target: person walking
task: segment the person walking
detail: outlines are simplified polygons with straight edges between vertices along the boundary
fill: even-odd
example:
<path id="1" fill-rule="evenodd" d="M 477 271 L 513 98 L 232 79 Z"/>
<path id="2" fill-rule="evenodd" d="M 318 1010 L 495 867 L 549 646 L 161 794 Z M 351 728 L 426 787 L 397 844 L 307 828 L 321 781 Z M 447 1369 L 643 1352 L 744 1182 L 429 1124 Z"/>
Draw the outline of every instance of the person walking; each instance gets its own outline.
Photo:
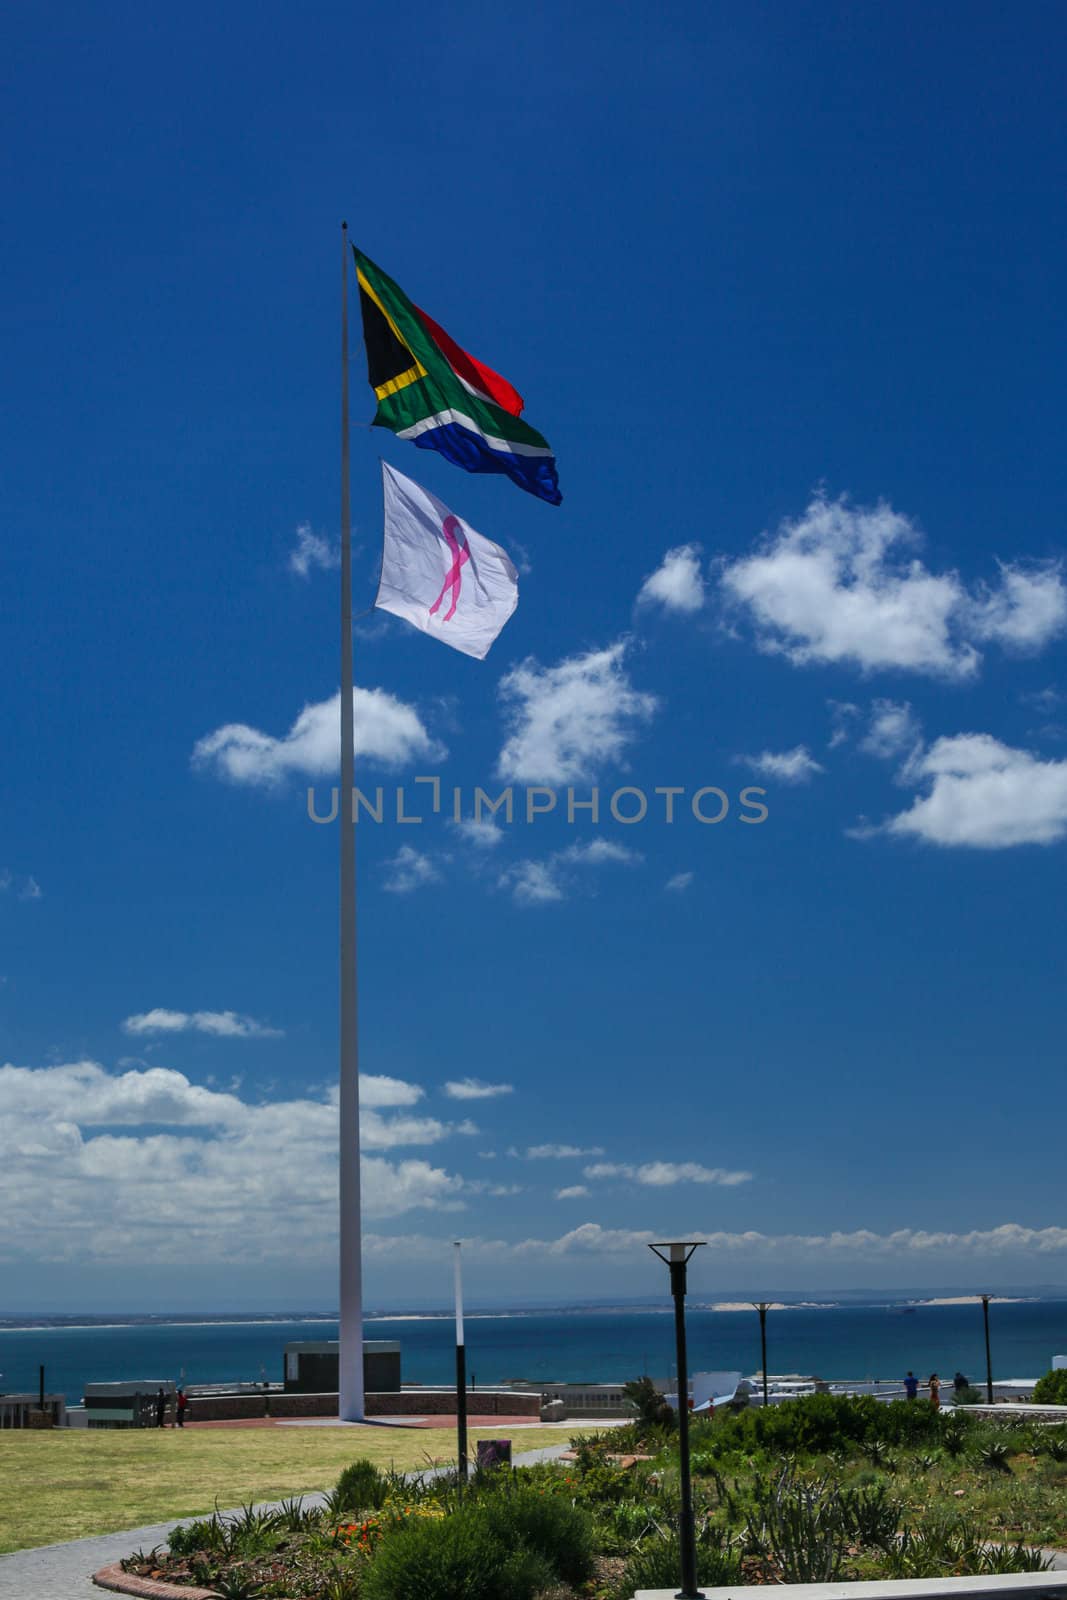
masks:
<path id="1" fill-rule="evenodd" d="M 179 1428 L 184 1428 L 185 1413 L 189 1403 L 183 1388 L 179 1387 L 176 1397 L 176 1423 Z"/>
<path id="2" fill-rule="evenodd" d="M 156 1424 L 158 1428 L 164 1428 L 167 1402 L 167 1397 L 164 1388 L 160 1385 L 156 1399 Z"/>
<path id="3" fill-rule="evenodd" d="M 954 1392 L 958 1396 L 966 1389 L 970 1386 L 968 1379 L 961 1371 L 957 1370 L 953 1382 Z"/>
<path id="4" fill-rule="evenodd" d="M 907 1400 L 912 1401 L 916 1400 L 918 1388 L 918 1381 L 910 1369 L 904 1381 L 904 1386 Z"/>
<path id="5" fill-rule="evenodd" d="M 937 1412 L 940 1408 L 940 1380 L 937 1374 L 933 1373 L 929 1380 L 929 1384 L 930 1406 Z"/>

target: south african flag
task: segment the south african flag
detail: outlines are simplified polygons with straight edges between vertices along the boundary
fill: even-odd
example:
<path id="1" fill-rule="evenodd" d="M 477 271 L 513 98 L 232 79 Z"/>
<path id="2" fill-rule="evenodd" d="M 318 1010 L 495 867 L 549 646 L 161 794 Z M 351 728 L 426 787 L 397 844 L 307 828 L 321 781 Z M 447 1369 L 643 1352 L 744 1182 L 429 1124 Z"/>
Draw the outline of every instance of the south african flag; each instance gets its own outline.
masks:
<path id="1" fill-rule="evenodd" d="M 520 418 L 524 400 L 504 378 L 463 350 L 384 273 L 359 250 L 354 249 L 370 382 L 378 402 L 374 423 L 421 447 L 436 450 L 469 473 L 502 472 L 525 490 L 554 505 L 561 502 L 554 455 L 546 440 Z"/>

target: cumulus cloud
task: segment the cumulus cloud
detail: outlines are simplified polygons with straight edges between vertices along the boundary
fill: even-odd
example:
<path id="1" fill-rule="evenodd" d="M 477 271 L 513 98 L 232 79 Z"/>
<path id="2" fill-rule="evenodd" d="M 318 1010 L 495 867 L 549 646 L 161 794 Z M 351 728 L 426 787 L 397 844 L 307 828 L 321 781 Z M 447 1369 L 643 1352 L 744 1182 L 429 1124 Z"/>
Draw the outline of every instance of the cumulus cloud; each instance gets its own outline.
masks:
<path id="1" fill-rule="evenodd" d="M 506 1083 L 486 1083 L 471 1077 L 466 1077 L 459 1080 L 449 1081 L 444 1084 L 443 1091 L 448 1097 L 459 1100 L 474 1100 L 494 1098 L 509 1095 L 515 1091 L 513 1085 Z"/>
<path id="2" fill-rule="evenodd" d="M 587 843 L 577 842 L 560 852 L 558 859 L 564 862 L 577 865 L 636 864 L 644 860 L 640 853 L 612 840 L 599 837 Z"/>
<path id="3" fill-rule="evenodd" d="M 130 1035 L 143 1036 L 197 1032 L 220 1038 L 271 1038 L 283 1036 L 283 1031 L 233 1011 L 204 1011 L 188 1012 L 156 1007 L 144 1013 L 128 1016 L 121 1024 L 122 1030 Z"/>
<path id="4" fill-rule="evenodd" d="M 790 750 L 781 752 L 765 750 L 757 755 L 743 755 L 735 758 L 759 774 L 786 784 L 793 785 L 808 783 L 814 775 L 824 772 L 823 766 L 815 760 L 805 745 L 799 745 Z"/>
<path id="5" fill-rule="evenodd" d="M 1067 626 L 1067 596 L 1059 565 L 1001 564 L 998 584 L 969 589 L 955 571 L 933 572 L 915 554 L 922 538 L 914 523 L 883 502 L 873 508 L 853 507 L 844 499 L 816 498 L 797 522 L 786 522 L 752 554 L 726 564 L 721 571 L 725 598 L 751 619 L 760 648 L 782 654 L 796 664 L 844 663 L 866 671 L 896 669 L 952 679 L 973 678 L 982 662 L 978 643 L 993 642 L 1019 650 L 1036 651 Z"/>
<path id="6" fill-rule="evenodd" d="M 675 874 L 666 881 L 665 888 L 668 892 L 681 893 L 688 889 L 694 880 L 694 873 L 690 871 L 683 871 Z"/>
<path id="7" fill-rule="evenodd" d="M 386 876 L 383 886 L 388 892 L 402 894 L 410 893 L 426 885 L 440 880 L 441 874 L 429 856 L 408 845 L 402 845 L 396 855 L 385 862 Z"/>
<path id="8" fill-rule="evenodd" d="M 831 735 L 829 741 L 829 748 L 833 749 L 847 742 L 851 734 L 854 721 L 861 713 L 861 708 L 852 702 L 842 701 L 831 698 L 827 702 L 831 717 Z"/>
<path id="9" fill-rule="evenodd" d="M 338 773 L 340 758 L 340 694 L 328 700 L 305 706 L 287 733 L 278 738 L 242 723 L 227 724 L 200 739 L 193 750 L 193 765 L 233 783 L 272 786 L 293 775 L 320 777 Z M 357 758 L 391 767 L 405 765 L 417 759 L 442 760 L 447 751 L 429 734 L 415 708 L 382 689 L 354 689 L 355 747 Z"/>
<path id="10" fill-rule="evenodd" d="M 564 1143 L 546 1143 L 528 1147 L 525 1153 L 527 1159 L 565 1159 L 598 1156 L 604 1153 L 601 1147 L 584 1148 Z"/>
<path id="11" fill-rule="evenodd" d="M 621 1178 L 650 1187 L 669 1187 L 682 1183 L 713 1184 L 730 1187 L 751 1181 L 752 1174 L 746 1171 L 711 1168 L 692 1162 L 675 1163 L 662 1161 L 654 1161 L 637 1165 L 622 1163 L 596 1163 L 584 1168 L 584 1176 L 591 1180 Z"/>
<path id="12" fill-rule="evenodd" d="M 288 1261 L 296 1253 L 329 1262 L 336 1249 L 337 1159 L 336 1091 L 321 1099 L 306 1097 L 262 1104 L 192 1082 L 178 1071 L 157 1067 L 115 1073 L 90 1060 L 43 1068 L 0 1066 L 0 1108 L 5 1134 L 5 1158 L 0 1171 L 0 1260 L 152 1262 Z M 439 1142 L 461 1128 L 406 1114 L 388 1115 L 370 1103 L 362 1113 L 364 1207 L 368 1217 L 395 1217 L 414 1210 L 451 1211 L 464 1205 L 464 1179 L 420 1157 L 389 1158 L 375 1152 Z M 395 1079 L 363 1079 L 365 1100 L 404 1104 L 422 1092 Z"/>
<path id="13" fill-rule="evenodd" d="M 507 782 L 534 784 L 569 784 L 588 778 L 604 765 L 619 762 L 640 727 L 654 715 L 658 702 L 654 696 L 634 689 L 625 664 L 628 642 L 621 640 L 607 648 L 568 658 L 553 667 L 542 667 L 531 657 L 503 677 L 499 689 L 509 733 L 497 763 L 497 773 Z"/>
<path id="14" fill-rule="evenodd" d="M 510 890 L 517 904 L 525 906 L 544 905 L 565 899 L 565 890 L 554 868 L 552 857 L 547 861 L 522 860 L 507 869 L 498 879 L 498 886 Z"/>
<path id="15" fill-rule="evenodd" d="M 895 759 L 908 752 L 915 751 L 921 742 L 921 726 L 909 702 L 898 703 L 888 699 L 875 699 L 873 703 L 867 732 L 860 743 L 860 749 L 880 759 Z"/>
<path id="16" fill-rule="evenodd" d="M 881 831 L 899 837 L 914 837 L 936 845 L 987 849 L 999 849 L 1028 844 L 1047 845 L 1059 842 L 1067 835 L 1067 761 L 1045 761 L 1026 750 L 1010 747 L 988 734 L 970 733 L 941 738 L 910 760 L 905 773 L 926 791 L 906 810 L 870 832 Z"/>
<path id="17" fill-rule="evenodd" d="M 359 1078 L 359 1091 L 361 1108 L 373 1107 L 377 1108 L 414 1105 L 423 1097 L 424 1091 L 421 1086 L 386 1075 L 373 1075 L 360 1073 Z"/>
<path id="18" fill-rule="evenodd" d="M 587 1186 L 578 1184 L 561 1188 L 555 1191 L 554 1198 L 558 1201 L 563 1201 L 589 1197 L 590 1191 Z"/>
<path id="19" fill-rule="evenodd" d="M 41 899 L 43 892 L 37 880 L 31 875 L 17 878 L 10 870 L 5 868 L 0 870 L 0 893 L 6 893 L 13 890 L 20 901 L 33 901 Z"/>
<path id="20" fill-rule="evenodd" d="M 718 1257 L 729 1267 L 752 1259 L 789 1266 L 803 1260 L 816 1268 L 846 1260 L 865 1265 L 885 1261 L 913 1264 L 949 1252 L 995 1265 L 1013 1260 L 1043 1262 L 1067 1250 L 1067 1227 L 1032 1227 L 1007 1222 L 996 1227 L 961 1232 L 904 1228 L 884 1235 L 865 1229 L 824 1233 L 765 1234 L 754 1230 L 733 1233 L 698 1227 L 679 1227 L 678 1236 L 705 1239 L 708 1249 L 700 1254 L 705 1259 Z M 613 1256 L 630 1263 L 660 1236 L 654 1231 L 607 1227 L 590 1220 L 555 1238 L 528 1238 L 518 1241 L 481 1236 L 464 1236 L 464 1259 L 483 1261 L 542 1260 L 549 1262 L 558 1257 Z M 428 1234 L 365 1235 L 365 1255 L 439 1265 L 442 1239 Z"/>
<path id="21" fill-rule="evenodd" d="M 639 853 L 612 840 L 597 838 L 587 843 L 578 842 L 539 861 L 524 859 L 508 867 L 497 879 L 498 887 L 509 890 L 517 904 L 526 906 L 543 905 L 565 899 L 576 880 L 575 869 L 612 865 L 635 865 L 644 859 Z"/>
<path id="22" fill-rule="evenodd" d="M 309 523 L 301 523 L 296 530 L 296 544 L 289 557 L 289 569 L 303 579 L 307 579 L 313 567 L 323 570 L 332 570 L 340 567 L 340 551 L 332 541 L 314 532 Z"/>
<path id="23" fill-rule="evenodd" d="M 478 852 L 487 852 L 493 850 L 500 845 L 504 837 L 503 829 L 490 816 L 482 816 L 450 821 L 449 826 L 462 842 L 474 846 Z"/>
<path id="24" fill-rule="evenodd" d="M 1067 598 L 1058 564 L 1026 568 L 1001 562 L 999 587 L 983 588 L 973 599 L 970 610 L 971 626 L 976 637 L 982 640 L 991 640 L 1023 652 L 1039 650 L 1049 640 L 1063 631 L 1067 617 Z"/>
<path id="25" fill-rule="evenodd" d="M 658 568 L 646 578 L 638 594 L 638 605 L 659 604 L 665 611 L 691 615 L 704 606 L 705 588 L 700 562 L 700 547 L 695 544 L 686 544 L 669 550 Z"/>

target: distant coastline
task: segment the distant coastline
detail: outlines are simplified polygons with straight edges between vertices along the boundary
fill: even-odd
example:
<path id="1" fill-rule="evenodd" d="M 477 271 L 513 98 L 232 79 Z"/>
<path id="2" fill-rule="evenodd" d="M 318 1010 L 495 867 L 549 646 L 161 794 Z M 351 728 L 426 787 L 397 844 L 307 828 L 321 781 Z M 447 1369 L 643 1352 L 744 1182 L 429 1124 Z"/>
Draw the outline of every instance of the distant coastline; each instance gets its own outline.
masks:
<path id="1" fill-rule="evenodd" d="M 221 1311 L 24 1313 L 0 1317 L 0 1334 L 21 1332 L 82 1331 L 145 1327 L 181 1328 L 336 1324 L 337 1312 L 326 1310 L 269 1311 L 261 1310 L 251 1312 Z M 836 1296 L 795 1298 L 777 1297 L 766 1302 L 772 1312 L 853 1310 L 865 1307 L 892 1310 L 959 1307 L 980 1304 L 981 1295 L 970 1293 L 918 1294 L 914 1291 L 858 1292 L 839 1291 Z M 529 1306 L 473 1306 L 466 1311 L 469 1320 L 555 1316 L 597 1316 L 614 1312 L 653 1316 L 670 1315 L 670 1307 L 662 1300 L 599 1301 Z M 1047 1285 L 990 1295 L 991 1305 L 1067 1302 L 1067 1286 Z M 432 1322 L 452 1317 L 450 1307 L 407 1309 L 374 1308 L 364 1317 L 366 1322 Z M 754 1301 L 738 1297 L 704 1301 L 692 1298 L 691 1310 L 734 1315 L 753 1311 Z"/>

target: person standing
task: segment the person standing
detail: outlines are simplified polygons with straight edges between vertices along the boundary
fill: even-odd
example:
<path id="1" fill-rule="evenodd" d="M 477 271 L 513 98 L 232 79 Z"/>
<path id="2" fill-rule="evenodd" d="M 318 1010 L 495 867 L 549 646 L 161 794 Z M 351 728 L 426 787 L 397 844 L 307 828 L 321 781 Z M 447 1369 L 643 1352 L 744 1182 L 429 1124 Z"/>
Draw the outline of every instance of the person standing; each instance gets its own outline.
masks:
<path id="1" fill-rule="evenodd" d="M 176 1423 L 179 1428 L 184 1428 L 185 1413 L 189 1403 L 183 1388 L 179 1387 L 176 1398 Z"/>
<path id="2" fill-rule="evenodd" d="M 917 1398 L 918 1381 L 910 1369 L 904 1381 L 904 1385 L 907 1401 L 913 1401 Z"/>
<path id="3" fill-rule="evenodd" d="M 167 1397 L 164 1388 L 160 1385 L 156 1399 L 156 1424 L 158 1428 L 164 1428 L 167 1402 Z"/>
<path id="4" fill-rule="evenodd" d="M 930 1404 L 934 1411 L 938 1411 L 940 1407 L 940 1380 L 937 1374 L 935 1373 L 930 1376 L 929 1382 Z"/>

